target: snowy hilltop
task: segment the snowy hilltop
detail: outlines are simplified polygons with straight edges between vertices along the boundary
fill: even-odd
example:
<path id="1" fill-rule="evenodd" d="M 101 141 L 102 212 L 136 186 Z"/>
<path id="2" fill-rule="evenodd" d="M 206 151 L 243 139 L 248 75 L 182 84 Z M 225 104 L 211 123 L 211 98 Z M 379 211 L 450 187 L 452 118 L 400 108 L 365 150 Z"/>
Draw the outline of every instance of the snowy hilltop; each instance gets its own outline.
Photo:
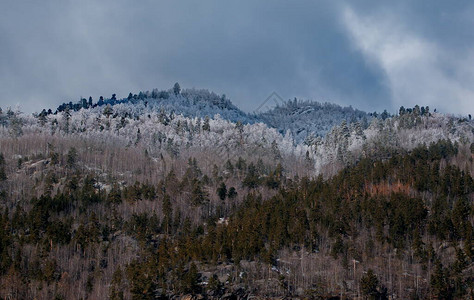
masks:
<path id="1" fill-rule="evenodd" d="M 344 121 L 350 124 L 358 122 L 365 128 L 368 126 L 368 120 L 372 119 L 367 113 L 348 107 L 342 107 L 338 105 L 330 103 L 322 103 L 311 101 L 299 101 L 295 98 L 294 100 L 285 102 L 268 111 L 257 114 L 259 120 L 271 127 L 276 128 L 283 134 L 288 130 L 295 139 L 297 143 L 320 136 L 323 137 L 330 131 L 332 127 L 339 125 Z"/>
<path id="2" fill-rule="evenodd" d="M 343 107 L 330 103 L 321 103 L 313 101 L 300 101 L 296 99 L 283 102 L 269 110 L 247 113 L 241 110 L 236 106 L 225 95 L 219 95 L 204 89 L 181 89 L 178 83 L 170 90 L 160 90 L 156 89 L 135 94 L 130 93 L 127 98 L 117 99 L 115 94 L 109 99 L 100 98 L 94 105 L 92 98 L 84 99 L 76 103 L 64 103 L 57 108 L 57 112 L 63 112 L 68 106 L 70 110 L 79 111 L 77 110 L 109 105 L 114 106 L 118 104 L 132 104 L 130 112 L 134 117 L 149 112 L 163 111 L 192 118 L 196 117 L 201 118 L 207 117 L 214 118 L 217 114 L 223 119 L 233 122 L 240 122 L 246 124 L 263 123 L 284 135 L 288 132 L 298 144 L 308 138 L 325 136 L 334 126 L 339 125 L 345 120 L 349 124 L 359 122 L 366 128 L 371 118 L 369 114 L 350 107 Z"/>
<path id="3" fill-rule="evenodd" d="M 77 103 L 65 103 L 59 106 L 55 112 L 51 110 L 28 116 L 10 109 L 0 113 L 1 135 L 15 137 L 29 134 L 37 136 L 95 141 L 104 145 L 144 149 L 149 156 L 155 160 L 167 155 L 171 160 L 201 154 L 204 162 L 215 163 L 240 156 L 245 157 L 261 158 L 269 162 L 280 161 L 287 170 L 301 175 L 334 174 L 344 166 L 352 164 L 365 157 L 383 158 L 392 153 L 408 151 L 420 144 L 428 144 L 441 140 L 446 140 L 469 147 L 474 140 L 474 122 L 468 118 L 463 118 L 431 112 L 428 107 L 401 108 L 398 115 L 392 116 L 385 112 L 381 114 L 368 114 L 350 107 L 341 107 L 334 104 L 292 100 L 263 113 L 249 114 L 239 109 L 225 96 L 204 90 L 188 89 L 181 90 L 177 83 L 172 89 L 147 91 L 120 99 L 114 95 L 108 99 L 101 98 L 95 103 L 91 98 L 82 100 Z"/>

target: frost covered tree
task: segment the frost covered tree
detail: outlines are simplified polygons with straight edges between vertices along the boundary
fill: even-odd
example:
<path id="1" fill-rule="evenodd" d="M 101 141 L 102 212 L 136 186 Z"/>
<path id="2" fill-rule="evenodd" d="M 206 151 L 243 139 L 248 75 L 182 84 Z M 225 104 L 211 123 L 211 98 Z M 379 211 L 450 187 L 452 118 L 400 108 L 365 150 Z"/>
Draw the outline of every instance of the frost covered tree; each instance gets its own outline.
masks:
<path id="1" fill-rule="evenodd" d="M 43 109 L 40 113 L 39 115 L 38 113 L 38 121 L 41 127 L 44 127 L 47 122 L 47 113 L 45 109 Z"/>
<path id="2" fill-rule="evenodd" d="M 113 110 L 111 106 L 109 105 L 108 105 L 104 108 L 103 113 L 108 119 L 113 113 Z"/>
<path id="3" fill-rule="evenodd" d="M 63 112 L 63 117 L 62 115 L 63 121 L 63 129 L 66 134 L 68 134 L 70 130 L 70 126 L 71 112 L 69 105 L 68 104 Z"/>
<path id="4" fill-rule="evenodd" d="M 7 111 L 7 120 L 9 128 L 9 132 L 11 136 L 16 138 L 17 137 L 21 136 L 23 133 L 23 120 L 20 115 L 21 115 L 21 113 L 18 108 L 15 112 L 9 108 Z"/>
<path id="5" fill-rule="evenodd" d="M 203 123 L 202 127 L 203 131 L 210 131 L 210 120 L 208 116 L 206 116 Z"/>

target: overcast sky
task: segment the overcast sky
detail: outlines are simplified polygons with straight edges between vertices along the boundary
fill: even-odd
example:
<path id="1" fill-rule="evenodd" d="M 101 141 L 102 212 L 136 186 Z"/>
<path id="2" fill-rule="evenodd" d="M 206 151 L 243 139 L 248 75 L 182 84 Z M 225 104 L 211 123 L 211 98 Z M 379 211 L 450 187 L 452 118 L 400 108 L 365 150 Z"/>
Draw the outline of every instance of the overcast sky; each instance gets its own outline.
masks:
<path id="1" fill-rule="evenodd" d="M 168 89 L 177 81 L 184 87 L 205 88 L 228 96 L 237 105 L 247 111 L 252 111 L 274 91 L 286 99 L 295 97 L 348 105 L 368 111 L 397 111 L 400 106 L 428 105 L 441 111 L 458 114 L 474 113 L 474 1 L 468 1 L 291 1 L 287 0 L 257 1 L 194 1 L 129 1 L 121 0 L 99 1 L 34 1 L 2 0 L 0 4 L 0 107 L 20 105 L 21 110 L 29 112 L 56 107 L 63 102 L 91 96 L 96 100 L 101 95 L 108 97 L 113 93 L 123 97 L 141 90 Z"/>

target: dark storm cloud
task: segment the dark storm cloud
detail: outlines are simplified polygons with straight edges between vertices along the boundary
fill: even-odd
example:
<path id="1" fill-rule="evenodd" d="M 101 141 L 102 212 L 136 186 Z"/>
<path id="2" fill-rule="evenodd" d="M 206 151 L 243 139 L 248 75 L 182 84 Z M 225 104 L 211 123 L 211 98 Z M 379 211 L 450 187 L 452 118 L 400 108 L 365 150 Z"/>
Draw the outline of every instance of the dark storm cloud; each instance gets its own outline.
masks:
<path id="1" fill-rule="evenodd" d="M 117 94 L 124 97 L 130 92 L 155 88 L 167 88 L 177 81 L 184 87 L 207 88 L 227 95 L 240 107 L 250 112 L 274 90 L 285 98 L 298 97 L 322 101 L 330 101 L 371 111 L 387 109 L 395 111 L 398 105 L 412 105 L 416 103 L 438 107 L 450 112 L 463 112 L 473 108 L 473 72 L 465 63 L 474 61 L 471 14 L 473 10 L 468 2 L 449 6 L 440 1 L 428 1 L 424 4 L 400 1 L 387 7 L 370 0 L 336 4 L 332 1 L 241 1 L 232 3 L 221 1 L 49 1 L 42 2 L 3 1 L 0 6 L 4 14 L 0 20 L 0 107 L 20 104 L 23 110 L 30 111 L 56 106 L 62 101 L 75 101 L 82 97 Z M 449 105 L 443 103 L 449 95 L 452 99 Z"/>

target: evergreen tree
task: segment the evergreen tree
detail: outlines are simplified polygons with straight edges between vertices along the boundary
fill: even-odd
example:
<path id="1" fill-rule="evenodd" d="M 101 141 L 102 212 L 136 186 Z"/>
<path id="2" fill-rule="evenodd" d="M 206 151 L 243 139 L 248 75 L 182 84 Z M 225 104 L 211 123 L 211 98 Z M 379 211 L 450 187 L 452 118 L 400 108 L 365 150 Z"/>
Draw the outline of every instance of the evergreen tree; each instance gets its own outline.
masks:
<path id="1" fill-rule="evenodd" d="M 3 181 L 5 181 L 7 178 L 5 168 L 6 163 L 4 158 L 3 153 L 0 153 L 0 182 Z"/>
<path id="2" fill-rule="evenodd" d="M 430 284 L 432 289 L 433 295 L 438 299 L 452 299 L 452 290 L 449 281 L 449 277 L 446 270 L 441 263 L 441 262 L 438 258 L 435 262 L 435 269 L 433 275 L 431 276 L 431 280 Z"/>
<path id="3" fill-rule="evenodd" d="M 112 300 L 123 300 L 124 298 L 123 283 L 123 274 L 121 269 L 120 266 L 113 272 L 112 279 L 109 289 L 109 299 Z"/>
<path id="4" fill-rule="evenodd" d="M 208 116 L 206 116 L 203 123 L 202 127 L 203 131 L 210 131 L 210 120 Z"/>
<path id="5" fill-rule="evenodd" d="M 38 121 L 40 125 L 41 126 L 43 127 L 47 122 L 47 113 L 45 109 L 44 108 L 38 116 Z"/>
<path id="6" fill-rule="evenodd" d="M 113 114 L 113 110 L 111 106 L 110 105 L 110 104 L 106 106 L 103 111 L 103 114 L 108 118 Z"/>
<path id="7" fill-rule="evenodd" d="M 66 166 L 71 169 L 75 168 L 77 161 L 78 153 L 77 155 L 77 150 L 73 147 L 71 148 L 70 148 L 67 154 L 66 162 Z"/>
<path id="8" fill-rule="evenodd" d="M 204 190 L 202 182 L 198 179 L 193 179 L 192 185 L 191 202 L 193 205 L 197 206 L 203 204 L 208 201 L 207 197 L 207 193 Z"/>
<path id="9" fill-rule="evenodd" d="M 69 105 L 67 105 L 63 113 L 64 127 L 64 131 L 67 135 L 69 133 L 70 125 L 71 112 L 70 109 Z"/>
<path id="10" fill-rule="evenodd" d="M 227 160 L 224 167 L 227 172 L 228 172 L 228 176 L 230 176 L 234 174 L 234 167 L 231 161 L 229 160 Z"/>
<path id="11" fill-rule="evenodd" d="M 4 113 L 3 112 L 2 108 L 0 106 L 0 125 L 3 127 L 5 127 L 7 123 L 6 121 L 6 117 Z"/>
<path id="12" fill-rule="evenodd" d="M 225 199 L 227 195 L 227 188 L 224 182 L 222 182 L 219 187 L 218 187 L 216 192 L 219 197 L 221 200 L 225 200 Z"/>
<path id="13" fill-rule="evenodd" d="M 18 111 L 14 112 L 10 109 L 8 109 L 7 114 L 9 126 L 9 132 L 11 136 L 15 138 L 20 137 L 23 133 L 23 128 L 22 130 L 23 124 L 22 119 L 18 116 L 22 113 Z"/>
<path id="14" fill-rule="evenodd" d="M 172 219 L 172 215 L 173 211 L 170 196 L 166 193 L 163 198 L 162 211 L 164 217 L 163 218 L 162 227 L 168 235 L 170 232 Z"/>
<path id="15" fill-rule="evenodd" d="M 401 106 L 399 110 L 399 115 L 401 116 L 405 114 L 406 112 L 406 108 L 405 110 L 404 106 Z"/>
<path id="16" fill-rule="evenodd" d="M 257 169 L 253 163 L 250 163 L 250 164 L 247 171 L 247 175 L 244 179 L 242 183 L 243 185 L 244 186 L 252 189 L 258 187 L 260 183 L 259 175 L 257 171 Z"/>
<path id="17" fill-rule="evenodd" d="M 197 268 L 196 263 L 192 262 L 188 270 L 183 277 L 183 284 L 184 292 L 186 293 L 190 293 L 195 294 L 199 292 L 200 288 L 199 284 L 200 280 L 200 275 Z"/>
<path id="18" fill-rule="evenodd" d="M 230 199 L 233 199 L 237 197 L 237 192 L 235 188 L 236 187 L 230 187 L 228 191 L 228 195 L 226 196 Z"/>
<path id="19" fill-rule="evenodd" d="M 111 204 L 118 204 L 122 203 L 122 197 L 120 187 L 116 184 L 114 184 L 111 189 L 107 196 L 107 202 Z"/>
<path id="20" fill-rule="evenodd" d="M 362 277 L 360 283 L 362 294 L 370 299 L 376 299 L 378 293 L 377 288 L 379 282 L 377 277 L 374 273 L 372 269 L 369 269 L 366 274 Z"/>
<path id="21" fill-rule="evenodd" d="M 173 87 L 173 94 L 174 92 L 175 96 L 178 96 L 180 94 L 181 90 L 181 88 L 178 82 L 176 82 Z"/>
<path id="22" fill-rule="evenodd" d="M 271 143 L 271 148 L 272 154 L 274 159 L 277 160 L 281 159 L 281 154 L 279 149 L 276 140 L 273 140 L 272 145 Z"/>

